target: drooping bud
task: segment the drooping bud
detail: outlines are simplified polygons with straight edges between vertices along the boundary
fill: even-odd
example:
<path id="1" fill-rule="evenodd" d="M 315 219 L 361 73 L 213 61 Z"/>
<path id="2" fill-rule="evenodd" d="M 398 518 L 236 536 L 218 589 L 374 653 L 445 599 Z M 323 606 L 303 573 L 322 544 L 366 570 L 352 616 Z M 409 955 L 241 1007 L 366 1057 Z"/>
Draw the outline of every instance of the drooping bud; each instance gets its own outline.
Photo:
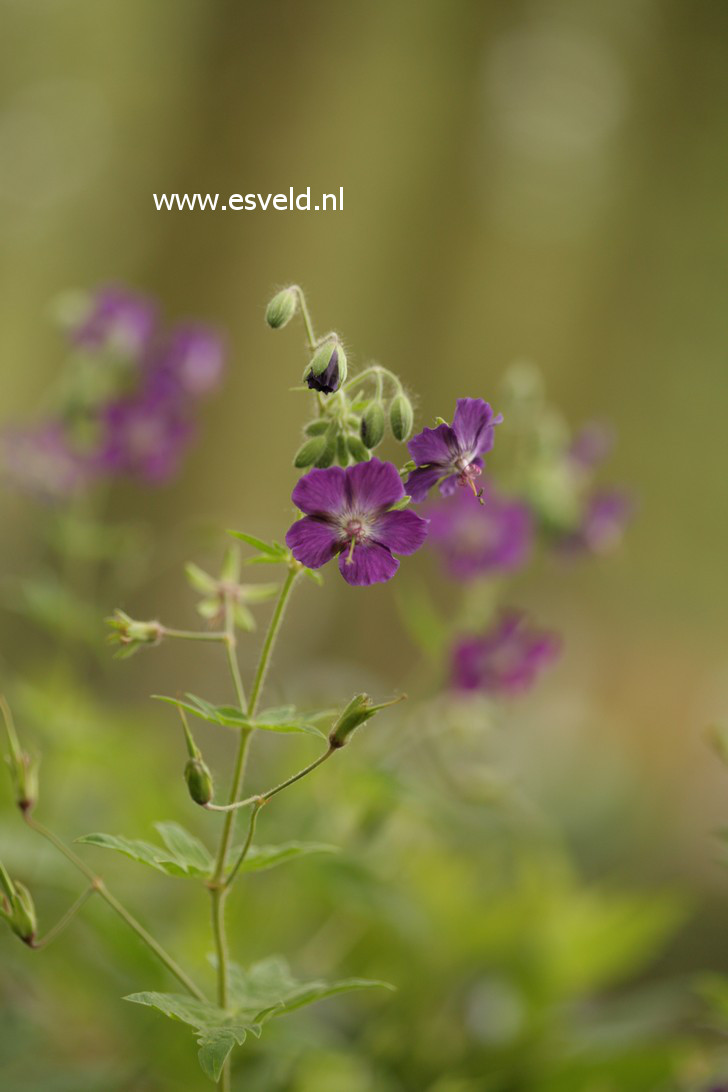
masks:
<path id="1" fill-rule="evenodd" d="M 185 779 L 190 796 L 195 803 L 202 806 L 206 805 L 213 799 L 214 791 L 214 785 L 211 772 L 205 762 L 199 755 L 187 761 L 184 772 Z"/>
<path id="2" fill-rule="evenodd" d="M 356 462 L 368 461 L 371 457 L 371 453 L 358 435 L 350 434 L 346 440 L 347 446 L 352 458 Z"/>
<path id="3" fill-rule="evenodd" d="M 122 659 L 132 655 L 144 645 L 155 645 L 159 644 L 164 633 L 162 625 L 157 621 L 136 621 L 121 610 L 117 609 L 112 616 L 106 620 L 112 631 L 108 637 L 109 643 L 119 645 L 116 656 Z"/>
<path id="4" fill-rule="evenodd" d="M 380 401 L 374 401 L 364 410 L 361 420 L 361 439 L 368 449 L 373 449 L 382 441 L 385 430 L 385 418 L 384 409 Z"/>
<path id="5" fill-rule="evenodd" d="M 339 716 L 333 726 L 329 735 L 329 743 L 331 748 L 340 748 L 346 744 L 350 736 L 357 728 L 382 710 L 404 699 L 405 695 L 401 695 L 392 701 L 374 705 L 368 694 L 362 693 L 354 696 Z"/>
<path id="6" fill-rule="evenodd" d="M 347 363 L 345 351 L 337 337 L 329 337 L 317 349 L 306 369 L 303 377 L 309 388 L 324 394 L 334 393 L 345 382 L 347 374 Z"/>
<path id="7" fill-rule="evenodd" d="M 390 405 L 389 417 L 392 433 L 397 441 L 406 441 L 412 431 L 414 419 L 413 408 L 409 398 L 401 391 L 395 396 Z"/>
<path id="8" fill-rule="evenodd" d="M 266 321 L 271 328 L 276 329 L 284 327 L 296 314 L 298 303 L 297 294 L 294 288 L 288 287 L 276 294 L 269 303 L 266 310 Z"/>
<path id="9" fill-rule="evenodd" d="M 32 898 L 28 890 L 21 882 L 12 880 L 3 866 L 0 863 L 0 917 L 5 920 L 13 932 L 26 943 L 31 945 L 36 936 L 37 926 L 36 914 Z"/>

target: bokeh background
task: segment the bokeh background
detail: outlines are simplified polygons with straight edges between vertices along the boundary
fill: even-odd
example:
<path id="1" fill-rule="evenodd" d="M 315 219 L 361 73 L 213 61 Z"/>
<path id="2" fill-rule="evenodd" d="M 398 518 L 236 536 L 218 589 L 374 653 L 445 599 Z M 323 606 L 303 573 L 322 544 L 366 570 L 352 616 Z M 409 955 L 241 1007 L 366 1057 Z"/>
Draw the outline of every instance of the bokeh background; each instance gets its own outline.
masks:
<path id="1" fill-rule="evenodd" d="M 215 526 L 280 536 L 290 517 L 291 459 L 302 417 L 301 395 L 292 392 L 304 359 L 299 331 L 271 334 L 262 317 L 274 288 L 296 280 L 305 287 L 318 327 L 342 331 L 354 363 L 374 357 L 395 369 L 419 396 L 418 420 L 448 415 L 456 395 L 496 397 L 504 370 L 515 358 L 538 362 L 552 397 L 573 423 L 597 417 L 613 422 L 620 439 L 609 472 L 639 497 L 637 517 L 618 556 L 572 567 L 547 564 L 519 584 L 519 599 L 565 637 L 565 657 L 546 683 L 503 723 L 520 781 L 558 823 L 586 879 L 678 893 L 686 918 L 662 958 L 665 975 L 728 966 L 724 927 L 727 888 L 710 832 L 728 815 L 728 782 L 704 740 L 705 727 L 728 716 L 725 443 L 728 133 L 728 7 L 708 0 L 621 0 L 575 4 L 556 0 L 266 3 L 189 0 L 3 0 L 0 4 L 0 419 L 28 419 L 63 359 L 49 304 L 61 291 L 115 280 L 158 298 L 170 319 L 195 316 L 224 330 L 231 356 L 224 394 L 209 403 L 200 442 L 178 480 L 161 490 L 119 489 L 113 514 L 148 526 L 155 548 L 125 608 L 186 624 L 194 612 L 180 577 L 183 560 L 219 556 Z M 123 665 L 85 664 L 82 677 L 113 706 L 100 723 L 97 699 L 69 696 L 53 642 L 8 608 L 0 617 L 0 664 L 36 720 L 48 725 L 46 775 L 62 782 L 53 800 L 70 834 L 125 822 L 133 795 L 137 830 L 180 802 L 168 756 L 175 726 L 153 709 L 144 722 L 127 719 L 152 690 L 210 692 L 225 685 L 223 667 L 199 653 L 167 651 Z M 275 665 L 283 692 L 303 675 L 395 688 L 418 661 L 385 588 L 359 595 L 333 580 L 301 593 Z M 75 977 L 61 948 L 48 953 L 47 992 L 39 991 L 34 967 L 2 937 L 3 988 L 13 1003 L 33 997 L 16 1040 L 103 1066 L 104 1087 L 162 1088 L 162 1071 L 118 1076 L 127 1040 L 114 1038 L 116 984 L 101 943 L 76 930 L 76 961 L 85 942 L 114 993 L 98 1037 L 89 1028 L 96 1005 L 88 966 Z M 313 192 L 345 190 L 343 212 L 156 212 L 152 192 L 276 192 L 311 186 Z M 4 575 L 27 573 L 41 557 L 36 512 L 26 497 L 0 493 L 0 562 Z M 27 1077 L 8 1041 L 9 1089 L 81 1087 L 76 1069 L 63 1085 L 63 1066 Z M 123 1016 L 129 1043 L 161 1037 L 171 1065 L 181 1042 L 146 1013 Z M 295 949 L 303 933 L 275 914 L 249 948 L 261 956 L 268 936 Z M 486 1088 L 486 1084 L 440 1085 L 437 1058 L 391 1088 Z M 347 1070 L 330 1088 L 370 1088 L 359 1071 Z M 329 1088 L 317 1073 L 269 1088 Z M 73 1015 L 63 1035 L 53 1023 L 61 996 Z M 13 821 L 9 798 L 3 803 L 3 846 Z M 113 926 L 93 911 L 113 946 Z M 290 899 L 285 876 L 273 892 Z M 135 898 L 152 899 L 141 878 Z"/>

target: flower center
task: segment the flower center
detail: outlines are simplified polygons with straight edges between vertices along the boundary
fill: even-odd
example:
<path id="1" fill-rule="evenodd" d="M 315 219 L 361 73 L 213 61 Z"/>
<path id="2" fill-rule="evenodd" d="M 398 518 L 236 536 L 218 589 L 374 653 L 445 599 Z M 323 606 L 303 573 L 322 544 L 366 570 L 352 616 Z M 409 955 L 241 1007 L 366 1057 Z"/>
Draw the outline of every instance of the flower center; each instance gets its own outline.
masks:
<path id="1" fill-rule="evenodd" d="M 342 525 L 343 536 L 348 546 L 348 552 L 346 560 L 346 564 L 353 564 L 353 554 L 355 546 L 365 540 L 369 534 L 369 529 L 365 521 L 361 518 L 357 516 L 351 516 Z"/>
<path id="2" fill-rule="evenodd" d="M 482 503 L 482 489 L 478 491 L 475 484 L 475 480 L 482 475 L 482 469 L 476 464 L 471 462 L 464 456 L 460 456 L 455 461 L 455 468 L 457 472 L 457 481 L 459 486 L 472 488 L 471 489 L 475 497 Z"/>

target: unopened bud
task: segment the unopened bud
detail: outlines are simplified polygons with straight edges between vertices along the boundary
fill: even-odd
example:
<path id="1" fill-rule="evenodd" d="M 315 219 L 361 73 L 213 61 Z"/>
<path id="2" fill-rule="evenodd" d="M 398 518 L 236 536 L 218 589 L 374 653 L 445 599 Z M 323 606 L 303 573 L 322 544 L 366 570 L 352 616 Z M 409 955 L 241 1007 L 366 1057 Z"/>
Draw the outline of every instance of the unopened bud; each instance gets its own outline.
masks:
<path id="1" fill-rule="evenodd" d="M 385 416 L 383 406 L 378 400 L 370 404 L 363 412 L 361 420 L 361 438 L 367 449 L 374 449 L 383 439 L 385 428 Z"/>
<path id="2" fill-rule="evenodd" d="M 332 748 L 339 748 L 345 745 L 349 737 L 357 728 L 375 715 L 381 710 L 401 701 L 406 696 L 402 695 L 392 701 L 378 704 L 373 704 L 372 700 L 365 692 L 354 696 L 339 716 L 333 726 L 329 735 L 329 743 Z"/>
<path id="3" fill-rule="evenodd" d="M 413 408 L 409 398 L 401 391 L 395 396 L 390 405 L 389 417 L 392 433 L 396 440 L 405 441 L 411 433 L 413 427 L 414 417 Z"/>
<path id="4" fill-rule="evenodd" d="M 112 617 L 106 620 L 112 631 L 108 638 L 110 643 L 120 645 L 116 656 L 127 657 L 131 655 L 144 645 L 155 645 L 159 643 L 163 635 L 163 626 L 157 621 L 137 621 L 128 616 L 125 612 L 117 609 Z"/>
<path id="5" fill-rule="evenodd" d="M 330 424 L 330 421 L 326 418 L 318 418 L 306 424 L 304 431 L 308 436 L 316 436 L 321 435 L 327 432 Z"/>
<path id="6" fill-rule="evenodd" d="M 294 458 L 294 466 L 300 469 L 302 469 L 313 465 L 326 448 L 327 440 L 326 435 L 320 435 L 309 438 L 299 449 Z"/>
<path id="7" fill-rule="evenodd" d="M 352 435 L 347 436 L 346 443 L 351 456 L 355 462 L 363 462 L 369 460 L 371 456 L 370 452 L 358 435 Z"/>
<path id="8" fill-rule="evenodd" d="M 289 287 L 276 294 L 269 303 L 266 310 L 266 321 L 271 328 L 277 329 L 286 325 L 296 314 L 298 302 L 296 290 Z"/>
<path id="9" fill-rule="evenodd" d="M 347 363 L 345 351 L 337 337 L 330 337 L 318 347 L 304 373 L 304 380 L 310 388 L 325 394 L 335 393 L 346 380 L 347 372 Z"/>
<path id="10" fill-rule="evenodd" d="M 188 760 L 185 767 L 184 776 L 190 796 L 194 802 L 200 805 L 206 805 L 212 800 L 214 792 L 213 776 L 201 756 L 196 756 Z"/>
<path id="11" fill-rule="evenodd" d="M 345 436 L 340 433 L 337 438 L 336 445 L 336 457 L 338 464 L 344 467 L 348 466 L 350 459 L 350 455 Z"/>
<path id="12" fill-rule="evenodd" d="M 21 882 L 12 880 L 4 868 L 0 863 L 0 915 L 19 938 L 29 945 L 34 940 L 37 929 L 37 922 L 35 910 L 32 898 L 26 887 Z"/>

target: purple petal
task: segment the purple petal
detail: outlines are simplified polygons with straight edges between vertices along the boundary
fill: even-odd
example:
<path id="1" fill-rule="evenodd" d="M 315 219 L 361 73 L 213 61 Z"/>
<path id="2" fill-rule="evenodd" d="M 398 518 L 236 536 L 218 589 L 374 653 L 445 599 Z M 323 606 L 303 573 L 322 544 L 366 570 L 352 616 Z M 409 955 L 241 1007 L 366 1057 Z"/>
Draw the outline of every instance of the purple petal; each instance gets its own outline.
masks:
<path id="1" fill-rule="evenodd" d="M 412 459 L 420 466 L 430 464 L 437 464 L 443 466 L 449 465 L 457 454 L 457 439 L 451 427 L 446 424 L 441 424 L 434 429 L 426 428 L 410 439 L 407 446 Z"/>
<path id="2" fill-rule="evenodd" d="M 289 529 L 286 535 L 286 543 L 296 560 L 307 567 L 313 569 L 319 568 L 333 558 L 340 547 L 337 540 L 334 527 L 330 524 L 319 519 L 312 518 L 307 516 L 293 524 Z"/>
<path id="3" fill-rule="evenodd" d="M 475 455 L 484 454 L 492 449 L 494 441 L 494 425 L 502 421 L 502 415 L 495 416 L 490 405 L 481 399 L 464 398 L 457 400 L 457 406 L 453 420 L 452 428 L 461 450 Z"/>
<path id="4" fill-rule="evenodd" d="M 412 554 L 421 547 L 427 536 L 428 522 L 411 510 L 386 512 L 379 517 L 373 527 L 373 536 L 377 542 L 385 547 L 393 553 L 405 555 Z"/>
<path id="5" fill-rule="evenodd" d="M 100 289 L 92 299 L 90 311 L 83 321 L 72 333 L 72 338 L 78 344 L 94 350 L 109 345 L 131 355 L 137 355 L 146 349 L 153 335 L 156 321 L 156 308 L 152 302 L 143 297 L 134 295 L 123 288 L 111 286 Z"/>
<path id="6" fill-rule="evenodd" d="M 375 457 L 368 461 L 359 463 L 348 469 L 346 473 L 349 502 L 356 511 L 373 512 L 387 509 L 405 496 L 405 491 L 399 474 L 393 463 L 383 462 Z"/>
<path id="7" fill-rule="evenodd" d="M 220 337 L 212 330 L 202 325 L 183 325 L 172 331 L 163 355 L 162 365 L 178 382 L 183 392 L 193 398 L 208 394 L 216 388 L 221 380 L 224 368 L 224 348 Z"/>
<path id="8" fill-rule="evenodd" d="M 443 497 L 448 497 L 455 494 L 460 485 L 459 476 L 460 475 L 454 474 L 441 481 L 439 487 L 439 491 Z"/>
<path id="9" fill-rule="evenodd" d="M 346 550 L 341 553 L 339 559 L 339 567 L 342 575 L 349 585 L 360 586 L 367 586 L 388 581 L 393 577 L 399 566 L 399 562 L 395 559 L 387 548 L 374 542 L 356 545 L 350 559 Z"/>
<path id="10" fill-rule="evenodd" d="M 327 516 L 340 513 L 347 504 L 346 483 L 347 478 L 345 470 L 339 466 L 323 469 L 314 468 L 298 480 L 292 494 L 292 501 L 299 510 L 310 516 Z"/>
<path id="11" fill-rule="evenodd" d="M 442 468 L 436 465 L 434 466 L 427 466 L 418 468 L 411 472 L 405 484 L 405 492 L 412 497 L 413 501 L 420 502 L 425 499 L 429 491 L 437 482 L 441 476 L 442 472 Z"/>

